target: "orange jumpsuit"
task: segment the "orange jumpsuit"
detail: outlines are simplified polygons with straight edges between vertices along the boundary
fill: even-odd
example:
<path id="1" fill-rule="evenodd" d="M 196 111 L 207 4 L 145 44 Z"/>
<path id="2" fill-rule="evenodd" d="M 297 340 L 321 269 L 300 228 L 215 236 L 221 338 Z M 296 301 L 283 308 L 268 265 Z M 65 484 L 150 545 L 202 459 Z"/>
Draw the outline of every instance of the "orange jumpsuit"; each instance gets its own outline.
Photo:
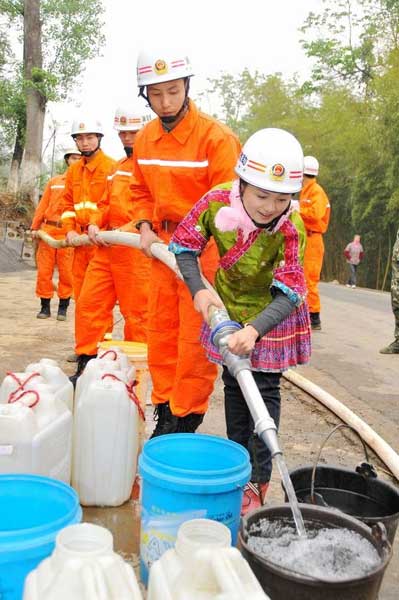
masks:
<path id="1" fill-rule="evenodd" d="M 86 232 L 92 215 L 98 212 L 97 204 L 100 200 L 106 188 L 107 177 L 116 169 L 116 161 L 106 155 L 100 149 L 89 163 L 83 156 L 78 162 L 71 165 L 67 171 L 64 194 L 62 200 L 62 211 L 61 219 L 66 232 L 76 230 L 79 234 Z M 88 264 L 94 253 L 95 245 L 78 247 L 74 251 L 73 269 L 73 282 L 74 298 L 76 303 L 79 296 Z"/>
<path id="2" fill-rule="evenodd" d="M 231 130 L 211 117 L 199 111 L 191 99 L 188 111 L 180 123 L 169 132 L 165 131 L 159 118 L 154 119 L 137 134 L 134 151 L 134 174 L 131 186 L 132 198 L 135 205 L 135 220 L 132 224 L 144 219 L 153 223 L 159 237 L 168 243 L 176 226 L 200 198 L 215 185 L 234 178 L 234 168 L 240 152 L 240 143 Z M 148 312 L 148 362 L 153 384 L 152 400 L 154 404 L 169 402 L 173 414 L 180 417 L 193 413 L 205 414 L 217 371 L 216 366 L 208 362 L 204 351 L 199 342 L 201 315 L 194 310 L 191 296 L 186 286 L 171 270 L 158 260 L 152 260 Z M 216 247 L 214 243 L 206 248 L 201 258 L 204 275 L 213 280 L 218 262 Z"/>
<path id="3" fill-rule="evenodd" d="M 304 259 L 304 270 L 308 291 L 308 299 L 309 311 L 312 313 L 320 313 L 320 298 L 318 288 L 323 261 L 324 251 L 323 235 L 327 230 L 330 217 L 330 205 L 328 197 L 322 187 L 313 178 L 306 182 L 301 191 L 299 199 L 300 205 L 300 214 L 304 222 L 307 233 L 307 241 Z"/>
<path id="4" fill-rule="evenodd" d="M 92 355 L 97 353 L 97 343 L 103 339 L 108 328 L 107 324 L 112 318 L 112 312 L 117 299 L 125 322 L 124 331 L 124 340 L 146 342 L 147 312 L 148 291 L 151 259 L 147 258 L 142 252 L 136 249 L 122 246 L 110 246 L 108 247 L 96 247 L 94 255 L 88 267 L 76 310 L 76 354 Z M 109 230 L 118 228 L 134 219 L 134 210 L 129 187 L 133 165 L 133 157 L 120 160 L 116 172 L 108 178 L 107 190 L 98 206 L 99 211 L 90 215 L 90 223 Z"/>
<path id="5" fill-rule="evenodd" d="M 55 266 L 58 270 L 58 285 L 57 294 L 60 299 L 65 299 L 70 297 L 72 293 L 72 274 L 73 248 L 56 249 L 51 247 L 40 239 L 36 256 L 37 270 L 36 295 L 41 298 L 49 299 L 53 298 L 54 288 L 52 279 Z M 65 186 L 66 174 L 65 173 L 51 179 L 48 183 L 39 204 L 36 209 L 31 226 L 32 231 L 41 229 L 56 239 L 64 239 L 66 233 L 60 221 L 61 214 L 59 202 L 63 195 Z"/>

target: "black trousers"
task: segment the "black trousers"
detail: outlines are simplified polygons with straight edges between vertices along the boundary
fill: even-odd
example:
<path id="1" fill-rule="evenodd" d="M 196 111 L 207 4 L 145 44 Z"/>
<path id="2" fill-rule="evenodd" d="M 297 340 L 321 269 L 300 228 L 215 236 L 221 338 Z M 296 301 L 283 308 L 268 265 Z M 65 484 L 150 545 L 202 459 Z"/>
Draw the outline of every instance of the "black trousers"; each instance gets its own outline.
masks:
<path id="1" fill-rule="evenodd" d="M 244 446 L 249 451 L 252 468 L 251 482 L 264 483 L 270 480 L 272 469 L 272 462 L 269 451 L 263 441 L 258 438 L 254 431 L 254 423 L 238 383 L 236 379 L 229 373 L 227 367 L 223 366 L 223 372 L 222 377 L 224 384 L 226 426 L 228 438 Z M 280 417 L 280 385 L 281 373 L 269 373 L 253 371 L 253 376 L 270 415 L 278 428 Z"/>

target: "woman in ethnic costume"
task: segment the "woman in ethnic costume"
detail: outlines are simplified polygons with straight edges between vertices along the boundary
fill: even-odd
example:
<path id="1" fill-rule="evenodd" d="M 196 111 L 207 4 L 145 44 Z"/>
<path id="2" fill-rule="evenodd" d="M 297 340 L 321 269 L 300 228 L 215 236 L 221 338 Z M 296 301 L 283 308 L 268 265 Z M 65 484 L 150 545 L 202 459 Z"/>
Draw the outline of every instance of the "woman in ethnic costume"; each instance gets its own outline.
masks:
<path id="1" fill-rule="evenodd" d="M 252 135 L 244 146 L 235 170 L 238 176 L 237 180 L 213 188 L 198 202 L 180 224 L 173 235 L 169 248 L 176 256 L 177 263 L 194 299 L 194 306 L 204 317 L 201 339 L 211 361 L 222 364 L 222 358 L 211 342 L 211 332 L 207 324 L 209 306 L 218 304 L 202 282 L 197 259 L 211 236 L 215 239 L 220 255 L 220 262 L 215 281 L 215 286 L 231 318 L 242 325 L 242 329 L 231 335 L 228 341 L 229 350 L 238 355 L 250 355 L 254 378 L 271 416 L 278 427 L 280 414 L 280 378 L 283 370 L 308 362 L 310 355 L 310 327 L 306 295 L 306 287 L 302 265 L 306 240 L 306 232 L 297 208 L 297 202 L 291 197 L 301 189 L 303 172 L 303 151 L 297 139 L 285 130 L 271 128 L 261 130 Z M 243 513 L 262 504 L 270 480 L 272 468 L 270 453 L 264 444 L 254 433 L 254 423 L 236 379 L 223 367 L 227 437 L 245 446 L 250 453 L 252 468 L 251 482 L 244 497 Z"/>

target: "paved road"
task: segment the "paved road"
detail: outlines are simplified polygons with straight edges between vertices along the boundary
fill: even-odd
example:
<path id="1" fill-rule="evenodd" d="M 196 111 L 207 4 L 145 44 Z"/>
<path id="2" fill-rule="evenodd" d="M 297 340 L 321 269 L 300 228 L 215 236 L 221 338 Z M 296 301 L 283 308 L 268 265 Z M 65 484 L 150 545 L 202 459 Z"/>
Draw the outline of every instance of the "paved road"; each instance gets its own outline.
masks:
<path id="1" fill-rule="evenodd" d="M 389 294 L 361 288 L 354 289 L 334 284 L 321 284 L 322 308 L 321 314 L 322 330 L 313 334 L 313 353 L 310 366 L 301 368 L 300 372 L 344 402 L 373 427 L 398 451 L 399 399 L 399 355 L 381 355 L 378 350 L 393 340 L 394 323 Z"/>

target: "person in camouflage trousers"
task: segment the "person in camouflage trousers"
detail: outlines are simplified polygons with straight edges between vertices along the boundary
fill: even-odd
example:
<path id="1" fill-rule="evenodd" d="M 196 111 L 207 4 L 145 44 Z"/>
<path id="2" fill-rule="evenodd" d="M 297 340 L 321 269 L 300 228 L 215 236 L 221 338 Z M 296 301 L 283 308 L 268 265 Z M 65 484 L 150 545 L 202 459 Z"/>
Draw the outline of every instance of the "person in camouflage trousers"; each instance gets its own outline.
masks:
<path id="1" fill-rule="evenodd" d="M 395 320 L 395 324 L 394 341 L 386 347 L 381 349 L 379 353 L 386 354 L 399 354 L 399 231 L 398 229 L 396 241 L 393 248 L 392 259 L 392 268 L 391 291 L 391 296 L 392 308 Z"/>

